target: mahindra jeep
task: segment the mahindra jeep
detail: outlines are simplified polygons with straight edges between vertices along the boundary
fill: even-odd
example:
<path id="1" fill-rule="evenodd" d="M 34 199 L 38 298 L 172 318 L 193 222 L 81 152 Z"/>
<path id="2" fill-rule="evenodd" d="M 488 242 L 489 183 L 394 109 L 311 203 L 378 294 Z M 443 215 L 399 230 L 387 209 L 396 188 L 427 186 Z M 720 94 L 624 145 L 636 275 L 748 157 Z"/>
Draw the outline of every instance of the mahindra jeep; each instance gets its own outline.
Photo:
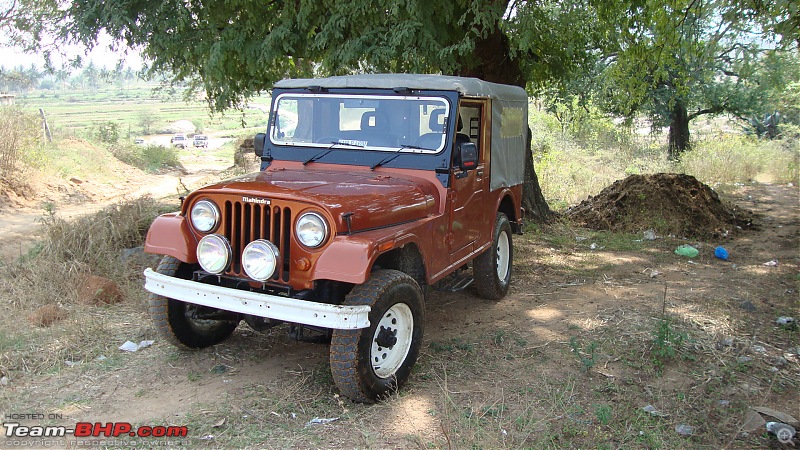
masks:
<path id="1" fill-rule="evenodd" d="M 422 343 L 426 295 L 431 288 L 456 290 L 472 284 L 480 297 L 496 300 L 506 296 L 512 273 L 512 234 L 522 232 L 521 196 L 526 153 L 527 97 L 524 89 L 467 78 L 431 75 L 399 75 L 386 74 L 285 80 L 274 85 L 268 129 L 254 137 L 255 152 L 261 159 L 260 171 L 199 189 L 182 199 L 181 211 L 157 217 L 148 233 L 144 251 L 164 255 L 156 270 L 145 270 L 145 289 L 150 292 L 149 311 L 161 336 L 181 348 L 203 348 L 226 340 L 242 320 L 258 332 L 286 322 L 296 338 L 319 332 L 330 340 L 330 366 L 334 382 L 343 394 L 358 402 L 375 402 L 403 385 L 413 368 Z"/>

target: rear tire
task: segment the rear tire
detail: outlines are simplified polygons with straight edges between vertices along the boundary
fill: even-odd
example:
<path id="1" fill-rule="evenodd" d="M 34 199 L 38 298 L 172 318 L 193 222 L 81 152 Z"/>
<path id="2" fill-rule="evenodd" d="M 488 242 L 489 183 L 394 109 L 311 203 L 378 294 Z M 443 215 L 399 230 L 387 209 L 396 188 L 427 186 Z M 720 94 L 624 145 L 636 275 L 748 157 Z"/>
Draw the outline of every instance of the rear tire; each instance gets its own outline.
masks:
<path id="1" fill-rule="evenodd" d="M 342 394 L 357 402 L 371 403 L 384 398 L 402 387 L 407 380 L 419 354 L 423 334 L 424 306 L 422 294 L 418 285 L 409 275 L 396 270 L 376 270 L 364 284 L 356 286 L 345 299 L 344 305 L 367 305 L 371 307 L 369 315 L 370 327 L 353 330 L 334 330 L 330 350 L 330 362 L 333 379 Z"/>
<path id="2" fill-rule="evenodd" d="M 203 348 L 218 344 L 230 336 L 238 325 L 238 321 L 209 320 L 192 318 L 192 314 L 198 306 L 196 305 L 150 293 L 148 300 L 149 307 L 148 309 L 160 336 L 177 347 L 187 349 L 196 349 Z M 191 279 L 192 267 L 171 256 L 164 256 L 156 269 L 156 273 L 183 279 Z"/>
<path id="3" fill-rule="evenodd" d="M 474 260 L 473 265 L 474 284 L 479 295 L 485 299 L 500 300 L 507 294 L 511 279 L 513 256 L 512 230 L 507 216 L 502 213 L 497 213 L 493 234 L 492 246 Z"/>

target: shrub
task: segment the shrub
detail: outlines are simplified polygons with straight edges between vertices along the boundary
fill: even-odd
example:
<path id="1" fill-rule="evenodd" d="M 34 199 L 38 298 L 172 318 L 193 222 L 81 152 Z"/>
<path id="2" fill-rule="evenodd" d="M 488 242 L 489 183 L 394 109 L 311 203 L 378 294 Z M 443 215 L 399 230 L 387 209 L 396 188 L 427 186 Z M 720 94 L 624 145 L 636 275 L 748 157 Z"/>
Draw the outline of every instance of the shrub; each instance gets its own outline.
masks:
<path id="1" fill-rule="evenodd" d="M 145 146 L 133 144 L 117 144 L 109 148 L 113 155 L 122 162 L 149 172 L 157 172 L 163 169 L 178 169 L 182 167 L 180 163 L 175 149 L 171 147 L 166 147 L 158 145 L 149 145 Z"/>
<path id="2" fill-rule="evenodd" d="M 119 124 L 115 122 L 109 121 L 99 124 L 97 127 L 97 137 L 101 142 L 106 143 L 113 144 L 119 142 Z"/>
<path id="3" fill-rule="evenodd" d="M 35 151 L 41 147 L 43 140 L 39 116 L 34 113 L 26 112 L 16 107 L 2 107 L 0 111 L 0 176 L 9 177 L 16 171 L 18 162 L 22 159 L 24 160 L 27 153 Z"/>
<path id="4" fill-rule="evenodd" d="M 800 155 L 800 142 L 790 139 L 767 141 L 752 137 L 732 135 L 724 135 L 696 142 L 693 149 L 683 154 L 679 169 L 705 182 L 730 183 L 754 180 L 769 182 L 798 182 L 798 159 Z"/>

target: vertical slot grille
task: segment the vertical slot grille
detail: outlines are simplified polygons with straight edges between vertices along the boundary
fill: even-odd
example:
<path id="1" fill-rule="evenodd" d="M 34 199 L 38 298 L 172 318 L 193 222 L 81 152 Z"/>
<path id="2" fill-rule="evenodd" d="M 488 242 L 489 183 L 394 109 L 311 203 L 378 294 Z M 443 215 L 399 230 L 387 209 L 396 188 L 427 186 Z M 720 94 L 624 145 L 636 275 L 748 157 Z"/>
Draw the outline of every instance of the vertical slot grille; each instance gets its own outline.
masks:
<path id="1" fill-rule="evenodd" d="M 242 253 L 247 244 L 258 239 L 268 240 L 278 247 L 280 254 L 277 263 L 277 269 L 272 279 L 278 281 L 288 282 L 290 278 L 290 263 L 291 259 L 290 250 L 291 226 L 291 209 L 287 207 L 230 201 L 225 201 L 223 211 L 223 220 L 221 231 L 231 244 L 232 254 L 231 266 L 226 274 L 239 277 L 246 277 L 241 260 Z"/>

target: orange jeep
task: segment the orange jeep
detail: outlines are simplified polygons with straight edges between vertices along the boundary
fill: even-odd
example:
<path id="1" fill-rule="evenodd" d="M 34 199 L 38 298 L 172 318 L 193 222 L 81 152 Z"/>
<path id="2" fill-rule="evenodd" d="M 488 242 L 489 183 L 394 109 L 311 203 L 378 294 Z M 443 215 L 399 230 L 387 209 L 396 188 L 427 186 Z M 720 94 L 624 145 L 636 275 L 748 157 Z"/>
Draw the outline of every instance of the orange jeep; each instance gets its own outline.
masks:
<path id="1" fill-rule="evenodd" d="M 527 97 L 524 89 L 466 78 L 432 75 L 386 74 L 283 80 L 274 86 L 268 130 L 255 136 L 255 152 L 261 159 L 260 171 L 199 189 L 184 198 L 180 212 L 159 216 L 149 228 L 145 251 L 165 255 L 156 270 L 145 270 L 150 312 L 162 337 L 179 347 L 200 348 L 218 344 L 232 333 L 242 319 L 258 332 L 285 322 L 298 339 L 303 333 L 320 332 L 330 339 L 330 364 L 334 381 L 343 394 L 359 402 L 373 402 L 404 385 L 418 356 L 423 334 L 425 299 L 429 288 L 462 289 L 471 283 L 481 297 L 496 300 L 506 296 L 511 278 L 513 253 L 512 234 L 522 232 L 521 196 L 526 153 Z"/>

